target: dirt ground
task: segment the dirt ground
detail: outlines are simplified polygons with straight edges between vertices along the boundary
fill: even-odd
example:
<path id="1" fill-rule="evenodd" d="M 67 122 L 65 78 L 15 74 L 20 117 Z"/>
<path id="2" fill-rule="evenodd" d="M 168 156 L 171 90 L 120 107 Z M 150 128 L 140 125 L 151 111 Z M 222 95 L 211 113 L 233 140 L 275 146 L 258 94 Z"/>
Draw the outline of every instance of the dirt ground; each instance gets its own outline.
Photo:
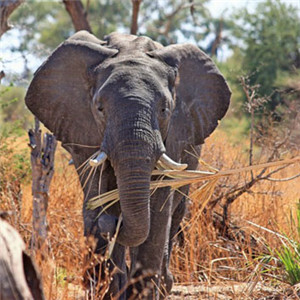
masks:
<path id="1" fill-rule="evenodd" d="M 188 300 L 211 299 L 230 300 L 237 299 L 241 300 L 248 299 L 263 300 L 300 299 L 296 292 L 296 290 L 288 289 L 283 292 L 281 287 L 277 289 L 274 287 L 268 287 L 261 283 L 251 282 L 253 283 L 232 283 L 231 285 L 227 282 L 222 285 L 214 285 L 202 284 L 197 286 L 187 285 L 189 286 L 175 285 L 172 290 L 172 294 L 168 298 L 168 300 Z"/>
<path id="2" fill-rule="evenodd" d="M 172 289 L 172 293 L 168 296 L 167 300 L 211 300 L 215 299 L 220 300 L 285 300 L 300 299 L 300 286 L 294 286 L 293 289 L 287 286 L 283 287 L 282 285 L 274 286 L 267 286 L 261 282 L 240 283 L 232 282 L 231 285 L 228 281 L 224 281 L 224 284 L 210 284 L 205 283 L 197 285 L 174 285 Z M 69 297 L 78 300 L 82 300 L 86 299 L 85 294 L 79 286 L 75 285 L 69 284 Z"/>

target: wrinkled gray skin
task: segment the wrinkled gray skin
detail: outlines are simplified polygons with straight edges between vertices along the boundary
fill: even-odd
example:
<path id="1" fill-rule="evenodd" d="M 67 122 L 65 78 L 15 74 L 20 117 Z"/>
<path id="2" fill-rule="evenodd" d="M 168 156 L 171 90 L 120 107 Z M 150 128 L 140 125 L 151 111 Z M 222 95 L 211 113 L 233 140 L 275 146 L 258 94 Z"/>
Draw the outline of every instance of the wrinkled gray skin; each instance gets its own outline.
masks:
<path id="1" fill-rule="evenodd" d="M 11 226 L 0 218 L 0 299 L 7 300 L 43 300 L 44 298 L 40 278 L 32 261 L 25 251 L 25 245 L 18 232 Z"/>
<path id="2" fill-rule="evenodd" d="M 29 108 L 55 135 L 71 154 L 77 168 L 100 148 L 109 156 L 103 167 L 101 185 L 99 181 L 101 167 L 98 167 L 97 173 L 84 190 L 85 196 L 83 210 L 85 235 L 94 235 L 98 240 L 96 252 L 101 252 L 106 244 L 105 236 L 107 232 L 114 233 L 118 216 L 122 212 L 123 220 L 112 259 L 121 271 L 115 275 L 108 294 L 116 295 L 120 288 L 125 285 L 128 279 L 125 262 L 125 247 L 130 247 L 132 264 L 129 275 L 135 277 L 148 270 L 153 276 L 146 277 L 135 287 L 140 291 L 152 281 L 164 291 L 169 292 L 172 285 L 172 276 L 168 270 L 168 266 L 172 243 L 172 239 L 177 232 L 185 210 L 185 198 L 178 193 L 170 194 L 170 188 L 160 189 L 150 196 L 149 185 L 151 174 L 159 157 L 165 153 L 175 161 L 188 163 L 188 169 L 197 168 L 197 159 L 185 152 L 198 150 L 206 137 L 210 135 L 227 111 L 231 94 L 226 82 L 210 58 L 196 47 L 189 44 L 168 46 L 164 47 L 148 38 L 114 33 L 106 37 L 103 42 L 89 33 L 80 31 L 60 45 L 36 73 L 26 96 L 26 103 Z M 92 211 L 85 208 L 89 198 L 118 187 L 120 196 L 120 204 L 114 206 L 105 214 L 96 219 L 100 209 Z M 156 288 L 152 288 L 150 293 L 142 298 L 156 299 L 160 297 Z M 131 290 L 130 286 L 121 298 L 129 297 Z M 86 181 L 84 176 L 80 182 Z"/>

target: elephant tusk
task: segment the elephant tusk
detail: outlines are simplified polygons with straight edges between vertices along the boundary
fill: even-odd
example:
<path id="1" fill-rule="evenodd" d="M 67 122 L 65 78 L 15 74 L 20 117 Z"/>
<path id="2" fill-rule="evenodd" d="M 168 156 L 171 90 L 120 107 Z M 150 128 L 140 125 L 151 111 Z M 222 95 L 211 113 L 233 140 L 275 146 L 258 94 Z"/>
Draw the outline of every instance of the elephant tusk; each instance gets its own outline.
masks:
<path id="1" fill-rule="evenodd" d="M 103 152 L 100 152 L 96 158 L 92 159 L 90 159 L 89 163 L 91 167 L 97 167 L 104 163 L 107 158 L 107 154 L 106 153 L 102 151 Z"/>
<path id="2" fill-rule="evenodd" d="M 186 164 L 181 164 L 174 161 L 164 153 L 159 159 L 157 162 L 157 166 L 159 169 L 164 168 L 162 169 L 176 170 L 181 171 L 187 168 L 188 165 Z"/>

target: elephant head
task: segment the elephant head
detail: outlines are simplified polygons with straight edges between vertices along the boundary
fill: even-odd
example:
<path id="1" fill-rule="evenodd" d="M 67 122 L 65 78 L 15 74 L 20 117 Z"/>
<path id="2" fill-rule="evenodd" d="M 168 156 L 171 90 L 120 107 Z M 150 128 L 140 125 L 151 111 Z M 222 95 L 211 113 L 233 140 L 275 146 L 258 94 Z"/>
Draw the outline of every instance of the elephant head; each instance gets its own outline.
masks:
<path id="1" fill-rule="evenodd" d="M 171 159 L 180 160 L 180 155 L 188 146 L 202 144 L 215 128 L 227 110 L 231 94 L 226 82 L 210 58 L 195 46 L 189 44 L 175 45 L 164 47 L 148 38 L 114 33 L 106 37 L 104 42 L 86 32 L 80 31 L 59 46 L 42 66 L 37 71 L 27 93 L 26 103 L 29 108 L 55 135 L 71 154 L 77 166 L 89 157 L 92 151 L 90 147 L 101 149 L 101 154 L 91 164 L 98 165 L 107 158 L 114 171 L 119 191 L 123 222 L 117 241 L 124 246 L 138 246 L 148 237 L 150 222 L 150 212 L 149 205 L 151 173 L 156 164 L 169 168 L 184 168 L 185 165 L 177 163 Z"/>

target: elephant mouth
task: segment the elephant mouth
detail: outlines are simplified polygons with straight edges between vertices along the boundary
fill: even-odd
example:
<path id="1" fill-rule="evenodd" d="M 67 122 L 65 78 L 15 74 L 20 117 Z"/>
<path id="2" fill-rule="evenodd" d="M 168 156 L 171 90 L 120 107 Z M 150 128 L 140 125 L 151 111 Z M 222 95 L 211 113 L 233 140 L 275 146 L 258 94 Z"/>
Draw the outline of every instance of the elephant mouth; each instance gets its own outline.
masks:
<path id="1" fill-rule="evenodd" d="M 173 160 L 168 156 L 167 156 L 164 152 L 158 160 L 156 164 L 157 169 L 164 169 L 181 171 L 187 168 L 187 164 L 184 164 L 178 163 Z M 108 158 L 107 154 L 103 151 L 102 151 L 96 156 L 98 157 L 89 160 L 89 163 L 91 167 L 97 167 L 103 164 L 106 160 Z"/>
<path id="2" fill-rule="evenodd" d="M 149 157 L 136 158 L 135 160 L 131 158 L 126 160 L 113 161 L 117 182 L 120 201 L 120 206 L 122 214 L 122 224 L 118 233 L 117 242 L 124 246 L 134 247 L 143 243 L 148 236 L 150 229 L 150 188 L 151 174 L 153 166 Z M 162 154 L 156 163 L 156 167 L 161 170 L 184 170 L 188 164 L 181 164 L 174 161 L 165 154 Z M 105 216 L 99 216 L 98 224 L 102 236 L 107 234 L 112 235 L 116 228 L 116 222 L 114 216 Z M 111 160 L 104 151 L 99 152 L 93 156 L 97 156 L 89 160 L 89 164 L 94 168 L 101 166 L 107 159 Z M 145 164 L 145 170 L 142 166 L 143 160 Z"/>

